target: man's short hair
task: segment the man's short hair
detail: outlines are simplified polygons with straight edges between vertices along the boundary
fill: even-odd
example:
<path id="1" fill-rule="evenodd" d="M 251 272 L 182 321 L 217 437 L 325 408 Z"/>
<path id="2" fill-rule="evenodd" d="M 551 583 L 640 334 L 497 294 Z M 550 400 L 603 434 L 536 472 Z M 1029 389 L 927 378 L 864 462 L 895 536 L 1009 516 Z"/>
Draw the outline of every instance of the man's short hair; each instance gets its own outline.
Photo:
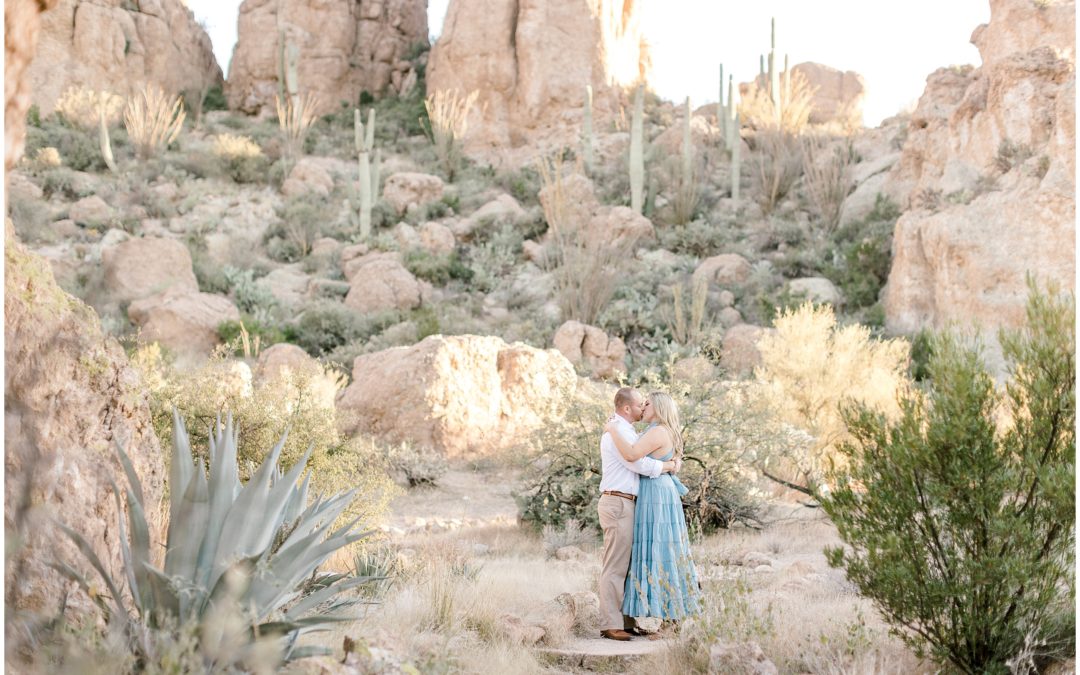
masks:
<path id="1" fill-rule="evenodd" d="M 623 387 L 618 390 L 615 395 L 614 402 L 615 409 L 618 410 L 627 405 L 634 405 L 634 395 L 637 390 L 631 387 Z"/>

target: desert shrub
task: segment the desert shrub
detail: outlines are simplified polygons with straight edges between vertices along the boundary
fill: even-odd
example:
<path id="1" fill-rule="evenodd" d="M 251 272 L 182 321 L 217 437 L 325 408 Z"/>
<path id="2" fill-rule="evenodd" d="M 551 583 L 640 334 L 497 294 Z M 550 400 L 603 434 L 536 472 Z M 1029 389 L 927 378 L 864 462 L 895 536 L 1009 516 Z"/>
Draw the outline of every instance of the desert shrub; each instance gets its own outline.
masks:
<path id="1" fill-rule="evenodd" d="M 754 372 L 760 394 L 777 410 L 780 419 L 811 434 L 815 441 L 807 448 L 800 448 L 797 454 L 774 457 L 769 473 L 806 488 L 819 484 L 828 468 L 843 459 L 837 452 L 838 444 L 849 438 L 840 413 L 840 402 L 847 400 L 857 401 L 893 419 L 899 412 L 896 401 L 897 394 L 907 387 L 908 345 L 903 339 L 876 340 L 867 328 L 858 324 L 839 326 L 832 308 L 804 303 L 799 308 L 779 313 L 774 322 L 776 332 L 763 336 L 758 345 L 763 365 Z"/>
<path id="2" fill-rule="evenodd" d="M 791 190 L 801 176 L 802 168 L 798 137 L 791 133 L 774 127 L 758 129 L 752 138 L 754 153 L 751 159 L 752 169 L 757 185 L 756 198 L 765 214 L 772 213 L 776 206 Z"/>
<path id="3" fill-rule="evenodd" d="M 185 241 L 192 259 L 193 270 L 200 291 L 205 293 L 226 294 L 229 290 L 229 283 L 225 275 L 223 266 L 209 257 L 205 237 L 195 234 L 189 234 Z"/>
<path id="4" fill-rule="evenodd" d="M 315 356 L 323 356 L 344 345 L 369 338 L 394 322 L 397 317 L 396 313 L 389 313 L 382 315 L 362 315 L 339 302 L 329 301 L 321 301 L 310 304 L 296 319 L 289 331 L 290 340 Z"/>
<path id="5" fill-rule="evenodd" d="M 253 269 L 240 269 L 227 265 L 222 270 L 230 296 L 241 311 L 250 315 L 260 322 L 267 323 L 271 321 L 278 306 L 277 300 L 266 286 L 258 282 Z"/>
<path id="6" fill-rule="evenodd" d="M 264 323 L 257 318 L 247 314 L 242 314 L 240 321 L 227 321 L 218 325 L 217 332 L 223 343 L 232 347 L 231 356 L 258 356 L 259 352 L 275 344 L 286 341 L 286 336 L 283 330 L 275 324 L 269 323 Z"/>
<path id="7" fill-rule="evenodd" d="M 147 84 L 144 89 L 129 98 L 123 112 L 125 126 L 131 143 L 140 159 L 148 159 L 160 155 L 180 134 L 186 114 L 183 109 L 182 97 L 170 97 L 157 85 Z"/>
<path id="8" fill-rule="evenodd" d="M 731 223 L 711 223 L 703 218 L 698 218 L 684 225 L 662 228 L 657 232 L 661 247 L 674 253 L 702 258 L 717 254 L 728 247 Z"/>
<path id="9" fill-rule="evenodd" d="M 885 196 L 879 194 L 876 199 L 874 209 L 866 218 L 838 229 L 831 237 L 831 247 L 839 253 L 837 262 L 825 267 L 824 273 L 839 286 L 849 307 L 853 309 L 875 305 L 887 279 L 891 267 L 892 241 L 896 222 L 900 214 L 899 208 Z"/>
<path id="10" fill-rule="evenodd" d="M 336 207 L 331 200 L 310 195 L 302 195 L 288 198 L 278 212 L 279 220 L 266 231 L 266 241 L 268 254 L 274 259 L 284 262 L 294 262 L 303 258 L 310 253 L 312 243 L 324 233 L 327 227 L 336 217 Z"/>
<path id="11" fill-rule="evenodd" d="M 1025 144 L 1013 142 L 1011 139 L 1003 138 L 1000 142 L 997 152 L 992 162 L 992 168 L 1002 174 L 1006 174 L 1014 168 L 1022 164 L 1033 156 L 1034 152 L 1030 146 Z"/>
<path id="12" fill-rule="evenodd" d="M 476 90 L 466 95 L 456 90 L 432 91 L 424 101 L 427 125 L 426 132 L 435 149 L 443 172 L 448 181 L 453 182 L 461 168 L 463 159 L 461 145 L 468 128 L 468 120 L 469 114 L 479 94 Z"/>
<path id="13" fill-rule="evenodd" d="M 338 415 L 333 403 L 335 394 L 344 384 L 344 377 L 328 368 L 316 367 L 298 372 L 284 372 L 278 377 L 253 383 L 250 369 L 244 362 L 226 358 L 221 354 L 233 351 L 227 347 L 220 350 L 207 364 L 193 371 L 181 371 L 166 359 L 157 344 L 138 348 L 132 355 L 132 363 L 140 373 L 150 395 L 151 418 L 155 429 L 164 446 L 171 437 L 173 408 L 190 421 L 193 429 L 209 429 L 220 415 L 230 412 L 236 425 L 245 431 L 237 450 L 242 474 L 246 478 L 250 470 L 250 463 L 259 460 L 266 447 L 272 447 L 287 427 L 289 433 L 281 453 L 282 465 L 291 466 L 310 449 L 311 487 L 317 494 L 356 488 L 366 497 L 353 501 L 341 517 L 359 518 L 370 525 L 382 518 L 397 490 L 380 463 L 381 448 L 366 438 L 345 439 L 338 430 Z M 205 439 L 192 435 L 192 452 L 206 458 L 208 449 Z"/>
<path id="14" fill-rule="evenodd" d="M 100 171 L 106 168 L 96 135 L 89 134 L 79 129 L 68 127 L 51 119 L 43 123 L 42 127 L 31 127 L 27 129 L 25 154 L 37 158 L 39 152 L 47 148 L 54 148 L 64 165 L 76 171 Z"/>
<path id="15" fill-rule="evenodd" d="M 100 121 L 100 113 L 104 111 L 107 126 L 115 126 L 120 122 L 124 103 L 123 97 L 107 91 L 97 91 L 79 87 L 68 87 L 55 102 L 55 113 L 71 127 L 86 132 L 98 132 Z"/>
<path id="16" fill-rule="evenodd" d="M 467 249 L 466 259 L 471 275 L 462 271 L 462 277 L 468 277 L 469 287 L 485 293 L 493 290 L 518 267 L 521 257 L 523 238 L 520 232 L 512 224 L 505 224 L 500 227 L 485 231 L 482 236 L 475 239 L 472 246 Z"/>
<path id="17" fill-rule="evenodd" d="M 47 203 L 39 199 L 30 198 L 17 194 L 9 194 L 8 198 L 9 216 L 16 231 L 23 242 L 40 241 L 43 236 L 47 236 L 45 230 L 51 220 L 51 209 Z"/>
<path id="18" fill-rule="evenodd" d="M 180 418 L 174 414 L 168 530 L 163 565 L 155 566 L 141 487 L 127 455 L 119 451 L 127 479 L 125 487 L 130 537 L 126 536 L 119 488 L 114 489 L 122 539 L 124 575 L 115 576 L 104 567 L 88 541 L 62 523 L 58 527 L 75 542 L 104 585 L 104 593 L 67 560 L 53 565 L 94 599 L 123 651 L 134 655 L 131 672 L 145 672 L 153 664 L 164 670 L 231 672 L 242 666 L 267 673 L 276 665 L 311 654 L 296 643 L 303 632 L 328 628 L 340 619 L 341 612 L 361 601 L 343 593 L 368 580 L 318 572 L 328 554 L 363 539 L 368 533 L 354 529 L 355 521 L 340 529 L 331 529 L 338 515 L 358 496 L 353 492 L 340 492 L 308 504 L 308 480 L 298 481 L 306 463 L 298 462 L 284 475 L 278 464 L 280 446 L 270 451 L 245 485 L 240 482 L 236 438 L 231 419 L 211 432 L 215 448 L 206 473 L 203 458 L 194 453 Z M 187 648 L 174 649 L 182 635 Z"/>
<path id="19" fill-rule="evenodd" d="M 816 90 L 801 73 L 793 72 L 790 77 L 782 77 L 779 98 L 781 109 L 778 113 L 767 85 L 762 86 L 761 77 L 751 84 L 746 96 L 740 98 L 738 109 L 741 124 L 756 129 L 774 128 L 790 135 L 798 135 L 806 128 L 813 108 L 813 98 Z"/>
<path id="20" fill-rule="evenodd" d="M 586 527 L 575 519 L 569 518 L 559 526 L 549 524 L 544 526 L 541 533 L 545 552 L 548 557 L 553 557 L 559 549 L 569 546 L 579 546 L 596 542 L 596 532 Z"/>
<path id="21" fill-rule="evenodd" d="M 220 134 L 214 138 L 213 152 L 222 165 L 222 170 L 237 183 L 253 183 L 265 180 L 270 163 L 262 153 L 260 146 L 248 137 L 228 134 Z"/>
<path id="22" fill-rule="evenodd" d="M 450 467 L 445 458 L 436 451 L 419 448 L 410 443 L 401 443 L 395 445 L 387 446 L 384 458 L 391 472 L 399 474 L 404 478 L 409 487 L 428 486 L 434 486 Z"/>
<path id="23" fill-rule="evenodd" d="M 228 104 L 221 85 L 215 85 L 208 89 L 202 103 L 202 108 L 204 112 L 209 111 L 223 111 L 228 110 Z"/>
<path id="24" fill-rule="evenodd" d="M 406 268 L 416 277 L 427 281 L 437 286 L 445 286 L 452 278 L 468 283 L 474 275 L 473 269 L 464 264 L 456 251 L 443 255 L 436 255 L 421 249 L 416 249 L 408 252 L 405 261 Z"/>
<path id="25" fill-rule="evenodd" d="M 1076 642 L 1061 614 L 1073 614 L 1075 590 L 1075 300 L 1052 289 L 1044 293 L 1032 286 L 1024 329 L 1001 335 L 1010 381 L 1000 393 L 975 348 L 954 334 L 934 337 L 928 391 L 909 391 L 900 399 L 901 415 L 893 422 L 869 407 L 856 405 L 845 409 L 844 420 L 852 436 L 841 447 L 848 468 L 834 475 L 835 489 L 821 501 L 847 546 L 828 549 L 829 563 L 843 569 L 862 594 L 872 599 L 908 643 L 963 673 L 1039 672 L 1046 657 L 1074 656 Z"/>
<path id="26" fill-rule="evenodd" d="M 806 193 L 818 214 L 826 231 L 832 231 L 838 225 L 842 204 L 853 187 L 850 170 L 855 161 L 855 151 L 850 137 L 843 140 L 838 144 L 831 143 L 830 139 L 817 134 L 807 134 L 800 137 L 803 183 Z"/>
<path id="27" fill-rule="evenodd" d="M 496 174 L 496 184 L 511 195 L 522 207 L 527 209 L 531 206 L 537 204 L 537 194 L 541 188 L 540 177 L 535 169 L 528 167 L 521 168 Z"/>

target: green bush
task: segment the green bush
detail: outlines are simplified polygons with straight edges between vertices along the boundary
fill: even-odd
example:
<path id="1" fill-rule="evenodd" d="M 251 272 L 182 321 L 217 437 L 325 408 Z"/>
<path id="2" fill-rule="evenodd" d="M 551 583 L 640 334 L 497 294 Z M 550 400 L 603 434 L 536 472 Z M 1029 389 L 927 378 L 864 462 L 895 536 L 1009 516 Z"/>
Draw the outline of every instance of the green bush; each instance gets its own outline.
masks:
<path id="1" fill-rule="evenodd" d="M 887 280 L 891 264 L 891 247 L 896 222 L 901 212 L 896 204 L 883 195 L 878 194 L 873 211 L 864 219 L 836 230 L 832 237 L 832 247 L 839 252 L 839 261 L 824 268 L 824 274 L 837 284 L 842 292 L 850 309 L 869 307 L 877 302 L 881 290 Z"/>
<path id="2" fill-rule="evenodd" d="M 732 227 L 731 223 L 713 224 L 703 219 L 696 219 L 684 225 L 660 228 L 658 232 L 661 247 L 678 254 L 704 258 L 720 253 L 728 248 Z"/>
<path id="3" fill-rule="evenodd" d="M 421 249 L 415 249 L 406 254 L 405 266 L 414 276 L 425 280 L 437 286 L 444 286 L 452 279 L 460 280 L 467 283 L 471 280 L 474 274 L 472 270 L 462 262 L 456 251 L 446 255 L 436 255 Z"/>
<path id="4" fill-rule="evenodd" d="M 272 345 L 286 341 L 286 335 L 278 326 L 264 323 L 257 318 L 247 314 L 243 314 L 240 321 L 227 321 L 220 324 L 217 329 L 218 334 L 224 344 L 231 346 L 232 356 L 245 356 L 242 338 L 243 333 L 247 333 L 251 350 L 255 352 L 255 341 L 257 340 L 259 350 L 264 350 Z"/>
<path id="5" fill-rule="evenodd" d="M 1045 295 L 1032 284 L 1024 330 L 1001 335 L 1010 381 L 1001 394 L 981 361 L 978 349 L 947 333 L 933 339 L 928 392 L 911 391 L 901 398 L 902 417 L 890 423 L 878 413 L 858 406 L 846 409 L 845 421 L 854 440 L 842 446 L 851 470 L 836 474 L 837 488 L 821 500 L 847 546 L 828 549 L 829 564 L 843 569 L 862 594 L 872 599 L 907 642 L 964 673 L 1037 672 L 1044 658 L 1074 655 L 1073 634 L 1063 635 L 1062 608 L 1071 613 L 1075 599 L 1075 299 L 1050 289 Z M 1011 421 L 998 425 L 1002 410 Z"/>
<path id="6" fill-rule="evenodd" d="M 26 157 L 33 157 L 40 148 L 53 147 L 57 149 L 65 166 L 77 171 L 102 171 L 107 168 L 101 153 L 97 132 L 92 134 L 63 125 L 53 117 L 46 120 L 41 127 L 29 127 L 27 131 L 25 153 Z"/>
<path id="7" fill-rule="evenodd" d="M 228 104 L 221 85 L 215 85 L 208 90 L 203 102 L 203 111 L 221 111 L 228 110 Z"/>
<path id="8" fill-rule="evenodd" d="M 308 306 L 287 331 L 289 341 L 301 346 L 307 352 L 317 356 L 327 355 L 340 347 L 353 342 L 366 340 L 398 320 L 398 313 L 390 312 L 381 314 L 363 315 L 339 302 L 329 301 L 319 301 Z"/>
<path id="9" fill-rule="evenodd" d="M 69 200 L 80 199 L 94 194 L 95 190 L 89 181 L 85 180 L 85 176 L 78 174 L 68 167 L 57 167 L 44 172 L 42 188 L 45 195 L 50 196 L 58 194 Z"/>
<path id="10" fill-rule="evenodd" d="M 402 474 L 409 487 L 426 486 L 434 486 L 447 471 L 449 466 L 445 458 L 433 451 L 420 449 L 410 443 L 402 443 L 395 446 L 386 447 L 385 459 L 391 472 Z"/>

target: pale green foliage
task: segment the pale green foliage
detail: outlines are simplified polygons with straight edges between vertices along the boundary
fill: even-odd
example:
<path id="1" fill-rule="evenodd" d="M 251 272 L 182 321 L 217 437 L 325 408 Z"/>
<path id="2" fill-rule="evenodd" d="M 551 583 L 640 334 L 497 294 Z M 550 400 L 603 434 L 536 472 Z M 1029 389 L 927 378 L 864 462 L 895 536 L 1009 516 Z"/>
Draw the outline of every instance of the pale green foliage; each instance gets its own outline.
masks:
<path id="1" fill-rule="evenodd" d="M 770 470 L 809 486 L 821 480 L 824 472 L 837 460 L 836 445 L 848 438 L 840 413 L 840 403 L 845 400 L 857 401 L 893 417 L 899 412 L 895 396 L 908 385 L 906 372 L 909 355 L 909 346 L 903 339 L 877 340 L 864 325 L 838 326 L 832 307 L 806 303 L 796 309 L 783 311 L 775 319 L 776 332 L 764 335 L 757 345 L 763 362 L 755 374 L 761 393 L 771 404 L 783 420 L 807 431 L 816 439 L 809 451 L 794 456 L 776 457 Z"/>
<path id="2" fill-rule="evenodd" d="M 309 477 L 299 480 L 308 460 L 307 453 L 285 474 L 277 465 L 285 440 L 283 436 L 244 485 L 238 469 L 238 437 L 230 415 L 223 427 L 219 421 L 209 439 L 209 474 L 200 458 L 193 453 L 182 418 L 173 412 L 173 449 L 169 474 L 169 523 L 163 567 L 154 566 L 140 480 L 125 452 L 118 450 L 126 476 L 127 526 L 124 518 L 119 487 L 114 490 L 119 518 L 119 536 L 126 573 L 122 582 L 112 578 L 82 535 L 60 523 L 60 528 L 75 542 L 106 585 L 107 594 L 94 594 L 86 577 L 62 562 L 55 567 L 85 590 L 127 638 L 127 646 L 140 660 L 159 661 L 158 635 L 171 636 L 182 626 L 197 625 L 191 649 L 209 671 L 243 664 L 265 673 L 277 661 L 330 652 L 327 648 L 296 646 L 299 636 L 354 617 L 345 611 L 359 601 L 340 594 L 369 580 L 339 574 L 317 575 L 318 568 L 333 552 L 367 536 L 354 530 L 355 520 L 336 530 L 333 525 L 355 496 L 355 490 L 308 502 Z M 127 590 L 134 612 L 124 605 L 121 587 Z"/>
<path id="3" fill-rule="evenodd" d="M 424 102 L 427 113 L 428 123 L 425 131 L 433 144 L 440 163 L 448 180 L 453 182 L 461 168 L 462 158 L 461 144 L 467 132 L 469 115 L 479 95 L 478 89 L 466 94 L 456 90 L 441 90 L 430 93 Z"/>

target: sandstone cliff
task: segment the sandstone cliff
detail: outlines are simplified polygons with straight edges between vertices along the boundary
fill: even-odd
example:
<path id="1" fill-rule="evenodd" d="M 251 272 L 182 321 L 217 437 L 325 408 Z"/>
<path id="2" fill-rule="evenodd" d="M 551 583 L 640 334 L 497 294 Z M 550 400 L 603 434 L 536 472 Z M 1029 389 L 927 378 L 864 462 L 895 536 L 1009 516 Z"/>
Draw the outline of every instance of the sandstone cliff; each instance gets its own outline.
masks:
<path id="1" fill-rule="evenodd" d="M 301 92 L 312 92 L 320 98 L 322 111 L 338 110 L 341 100 L 356 106 L 361 90 L 376 94 L 407 91 L 410 81 L 415 84 L 416 74 L 407 58 L 416 45 L 428 45 L 427 6 L 425 0 L 362 0 L 346 3 L 311 3 L 304 0 L 244 0 L 240 7 L 237 42 L 231 62 L 227 86 L 229 108 L 249 113 L 259 113 L 265 108 L 272 112 L 278 88 L 282 36 L 298 50 L 298 79 Z"/>
<path id="2" fill-rule="evenodd" d="M 585 87 L 591 84 L 594 94 L 594 129 L 603 129 L 602 121 L 618 114 L 624 88 L 647 79 L 651 65 L 642 36 L 638 3 L 591 0 L 584 2 L 525 0 L 450 0 L 441 36 L 433 47 L 427 75 L 427 91 L 454 90 L 467 93 L 478 89 L 480 97 L 472 112 L 465 148 L 470 155 L 509 165 L 525 164 L 547 149 L 576 144 L 582 128 Z"/>
<path id="3" fill-rule="evenodd" d="M 68 87 L 79 86 L 126 95 L 141 88 L 145 83 L 155 83 L 171 93 L 197 92 L 222 81 L 222 74 L 213 54 L 210 39 L 182 0 L 60 0 L 53 8 L 41 15 L 41 36 L 27 78 L 34 102 L 44 115 L 52 111 L 57 99 Z"/>
<path id="4" fill-rule="evenodd" d="M 909 132 L 900 158 L 890 173 L 882 191 L 899 196 L 908 209 L 897 223 L 894 239 L 894 260 L 884 295 L 887 328 L 896 332 L 911 332 L 923 327 L 941 328 L 954 321 L 980 324 L 989 344 L 992 365 L 1000 366 L 993 334 L 998 327 L 1019 325 L 1024 318 L 1026 272 L 1073 289 L 1075 272 L 1075 5 L 1071 0 L 1036 4 L 1025 0 L 991 0 L 991 22 L 976 29 L 971 37 L 984 62 L 977 68 L 943 68 L 932 74 L 909 124 Z"/>

